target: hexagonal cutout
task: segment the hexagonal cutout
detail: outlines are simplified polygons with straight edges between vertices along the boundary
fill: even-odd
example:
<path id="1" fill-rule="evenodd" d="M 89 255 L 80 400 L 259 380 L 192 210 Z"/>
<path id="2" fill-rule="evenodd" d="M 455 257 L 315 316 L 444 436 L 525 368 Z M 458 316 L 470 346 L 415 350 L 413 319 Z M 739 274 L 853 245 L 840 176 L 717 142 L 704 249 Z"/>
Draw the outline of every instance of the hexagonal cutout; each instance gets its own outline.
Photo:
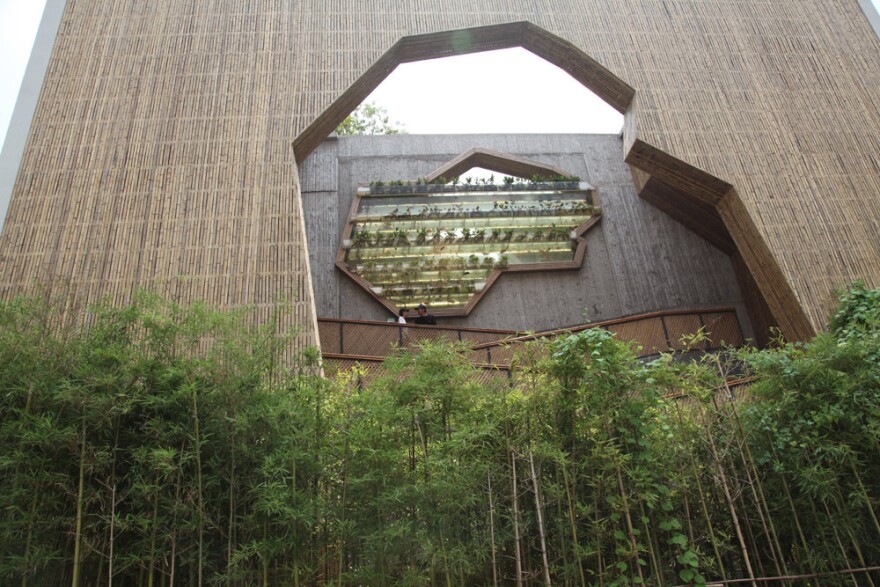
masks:
<path id="1" fill-rule="evenodd" d="M 584 234 L 601 219 L 594 188 L 584 181 L 537 162 L 493 152 L 473 150 L 463 154 L 424 179 L 379 181 L 358 186 L 335 264 L 394 314 L 400 308 L 426 303 L 438 316 L 466 316 L 500 275 L 505 272 L 576 269 L 581 266 L 586 250 Z M 491 170 L 518 174 L 462 181 L 443 172 L 462 173 L 477 165 Z M 521 174 L 526 170 L 535 171 L 527 180 Z"/>

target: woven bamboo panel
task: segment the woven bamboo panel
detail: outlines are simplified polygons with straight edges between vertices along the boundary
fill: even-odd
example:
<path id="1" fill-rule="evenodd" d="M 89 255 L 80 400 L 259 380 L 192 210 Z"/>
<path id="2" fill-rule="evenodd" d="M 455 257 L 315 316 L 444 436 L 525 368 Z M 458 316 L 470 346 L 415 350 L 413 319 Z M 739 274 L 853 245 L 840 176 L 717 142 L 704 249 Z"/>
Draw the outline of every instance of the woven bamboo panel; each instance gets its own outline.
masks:
<path id="1" fill-rule="evenodd" d="M 739 323 L 735 314 L 729 313 L 710 313 L 701 315 L 709 340 L 709 348 L 720 348 L 726 346 L 740 346 L 745 343 L 742 331 Z"/>
<path id="2" fill-rule="evenodd" d="M 337 322 L 329 322 L 318 320 L 319 337 L 321 342 L 321 349 L 323 353 L 334 353 L 343 354 L 344 331 L 345 325 Z"/>
<path id="3" fill-rule="evenodd" d="M 472 344 L 481 344 L 493 342 L 501 340 L 515 336 L 517 333 L 512 331 L 508 333 L 473 330 L 463 330 L 460 331 L 462 341 Z"/>
<path id="4" fill-rule="evenodd" d="M 663 323 L 670 348 L 677 350 L 683 350 L 687 345 L 687 341 L 683 341 L 682 338 L 697 333 L 704 324 L 701 315 L 689 315 L 681 316 L 667 317 L 663 319 Z M 701 349 L 707 348 L 706 342 L 697 343 L 694 348 Z"/>
<path id="5" fill-rule="evenodd" d="M 615 333 L 618 339 L 635 343 L 642 347 L 642 354 L 652 354 L 669 350 L 669 340 L 663 326 L 661 318 L 650 318 L 642 320 L 611 325 L 607 327 L 608 331 Z"/>
<path id="6" fill-rule="evenodd" d="M 801 0 L 709 2 L 686 0 L 546 0 L 488 0 L 479 4 L 462 0 L 299 0 L 209 1 L 68 0 L 19 172 L 0 244 L 0 294 L 7 297 L 30 289 L 35 280 L 84 301 L 105 297 L 122 304 L 139 285 L 154 288 L 179 301 L 203 299 L 220 308 L 255 303 L 267 316 L 281 297 L 294 301 L 289 325 L 301 328 L 303 345 L 315 343 L 317 335 L 292 141 L 300 140 L 302 156 L 398 63 L 435 55 L 442 50 L 475 51 L 520 44 L 561 66 L 627 114 L 624 138 L 627 161 L 680 194 L 714 206 L 776 319 L 789 338 L 804 338 L 823 325 L 834 289 L 857 277 L 880 286 L 880 91 L 880 45 L 854 0 Z M 460 34 L 442 32 L 518 21 L 534 24 Z"/>
<path id="7" fill-rule="evenodd" d="M 297 108 L 298 96 L 293 64 L 296 60 L 295 4 L 279 0 L 183 2 L 172 0 L 109 0 L 98 2 L 67 0 L 14 190 L 0 245 L 0 295 L 7 297 L 32 290 L 35 283 L 57 296 L 68 294 L 77 305 L 107 297 L 114 303 L 125 303 L 137 287 L 147 287 L 181 303 L 202 299 L 218 309 L 253 305 L 266 320 L 281 301 L 293 307 L 283 326 L 299 330 L 299 348 L 318 343 L 299 195 L 298 175 L 290 144 L 295 131 L 289 114 Z"/>
<path id="8" fill-rule="evenodd" d="M 471 355 L 474 362 L 478 362 L 502 365 L 510 365 L 516 352 L 520 345 L 515 344 L 503 344 L 493 345 L 489 347 L 474 350 Z"/>

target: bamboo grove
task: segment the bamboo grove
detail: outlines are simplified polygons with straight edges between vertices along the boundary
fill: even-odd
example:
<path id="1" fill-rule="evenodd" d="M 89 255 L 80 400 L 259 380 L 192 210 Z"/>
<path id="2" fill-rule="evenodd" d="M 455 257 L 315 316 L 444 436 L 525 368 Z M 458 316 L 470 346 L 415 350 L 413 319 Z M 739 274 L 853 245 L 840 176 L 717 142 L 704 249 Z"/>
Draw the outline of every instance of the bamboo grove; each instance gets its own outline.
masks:
<path id="1" fill-rule="evenodd" d="M 460 347 L 428 343 L 388 360 L 386 375 L 362 387 L 355 372 L 331 381 L 310 375 L 310 358 L 284 366 L 291 339 L 270 326 L 255 328 L 248 313 L 222 314 L 198 305 L 183 308 L 146 294 L 126 308 L 94 307 L 78 327 L 61 327 L 52 306 L 23 298 L 0 306 L 0 504 L 0 582 L 4 585 L 296 585 L 698 585 L 729 582 L 748 585 L 880 585 L 880 555 L 880 292 L 857 285 L 846 292 L 827 332 L 805 344 L 779 344 L 768 350 L 732 351 L 693 362 L 667 357 L 646 364 L 604 330 L 591 330 L 522 348 L 510 378 L 491 387 L 477 383 Z M 727 386 L 733 375 L 749 377 L 749 385 Z"/>

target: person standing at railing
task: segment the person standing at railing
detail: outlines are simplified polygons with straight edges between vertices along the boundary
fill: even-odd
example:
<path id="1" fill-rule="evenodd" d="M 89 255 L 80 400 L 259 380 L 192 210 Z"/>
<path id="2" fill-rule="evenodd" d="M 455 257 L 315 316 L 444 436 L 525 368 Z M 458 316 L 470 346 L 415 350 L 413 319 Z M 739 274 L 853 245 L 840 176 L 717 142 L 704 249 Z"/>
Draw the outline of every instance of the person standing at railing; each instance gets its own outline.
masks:
<path id="1" fill-rule="evenodd" d="M 404 307 L 399 310 L 397 322 L 400 324 L 407 324 L 407 320 L 409 312 L 409 309 Z"/>
<path id="2" fill-rule="evenodd" d="M 414 321 L 416 324 L 433 325 L 437 325 L 436 318 L 432 315 L 427 313 L 427 308 L 424 304 L 420 304 L 417 308 L 418 315 Z"/>

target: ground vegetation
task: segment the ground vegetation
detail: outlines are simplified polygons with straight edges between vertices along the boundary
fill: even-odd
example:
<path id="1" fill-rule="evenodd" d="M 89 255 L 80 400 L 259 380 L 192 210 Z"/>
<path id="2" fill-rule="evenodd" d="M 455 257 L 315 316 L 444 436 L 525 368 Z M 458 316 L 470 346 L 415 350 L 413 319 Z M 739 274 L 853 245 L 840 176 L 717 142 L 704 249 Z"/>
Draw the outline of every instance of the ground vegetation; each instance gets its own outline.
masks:
<path id="1" fill-rule="evenodd" d="M 668 355 L 647 364 L 607 331 L 593 330 L 523 346 L 509 378 L 499 377 L 494 385 L 479 384 L 461 346 L 428 342 L 389 359 L 385 375 L 365 384 L 357 371 L 330 380 L 319 377 L 308 357 L 290 360 L 291 333 L 278 334 L 280 320 L 257 328 L 249 312 L 219 313 L 198 304 L 184 308 L 145 293 L 125 308 L 93 307 L 78 326 L 63 327 L 52 305 L 23 298 L 0 305 L 0 579 L 2 585 L 518 585 L 701 585 L 739 580 L 744 584 L 803 585 L 877 585 L 880 558 L 880 293 L 857 285 L 845 292 L 827 331 L 808 343 L 778 343 L 768 350 L 731 351 L 685 362 Z"/>

